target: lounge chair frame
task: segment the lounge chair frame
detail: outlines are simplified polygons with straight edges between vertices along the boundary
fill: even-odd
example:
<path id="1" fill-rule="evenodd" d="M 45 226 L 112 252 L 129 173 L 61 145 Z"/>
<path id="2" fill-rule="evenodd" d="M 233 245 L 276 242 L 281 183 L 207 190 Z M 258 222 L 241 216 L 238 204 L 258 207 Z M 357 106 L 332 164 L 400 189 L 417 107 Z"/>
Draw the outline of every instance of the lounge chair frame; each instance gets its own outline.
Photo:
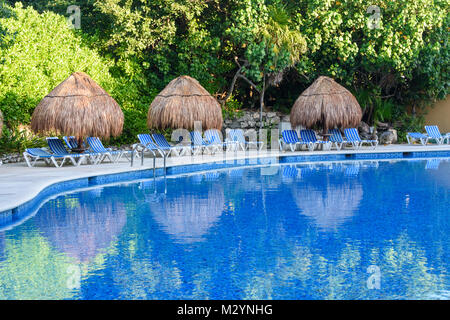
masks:
<path id="1" fill-rule="evenodd" d="M 293 130 L 283 130 L 282 132 L 282 136 L 279 140 L 280 151 L 283 151 L 287 145 L 291 150 L 292 152 L 296 151 L 297 146 L 300 146 L 300 150 L 303 145 L 308 147 L 309 143 L 300 140 L 298 136 L 297 131 Z"/>
<path id="2" fill-rule="evenodd" d="M 348 128 L 343 130 L 346 138 L 347 143 L 352 145 L 354 149 L 359 149 L 365 144 L 371 145 L 375 150 L 378 145 L 378 140 L 362 140 L 359 135 L 358 130 L 355 128 Z"/>
<path id="3" fill-rule="evenodd" d="M 178 156 L 183 156 L 190 148 L 190 146 L 176 146 L 170 145 L 170 144 L 162 134 L 156 133 L 151 134 L 151 136 L 153 138 L 153 142 L 159 147 L 158 152 L 163 156 L 165 156 L 161 153 L 167 151 L 167 156 L 173 155 Z M 144 140 L 148 142 L 150 141 Z"/>
<path id="4" fill-rule="evenodd" d="M 68 156 L 62 156 L 54 155 L 50 153 L 43 149 L 37 148 L 30 148 L 25 150 L 23 153 L 24 158 L 29 168 L 34 167 L 39 160 L 43 160 L 47 165 L 53 164 L 55 167 L 59 168 L 63 166 L 66 160 L 70 160 L 73 164 L 73 165 L 77 166 L 77 162 L 72 157 Z M 62 161 L 59 163 L 57 162 L 57 158 Z"/>
<path id="5" fill-rule="evenodd" d="M 429 136 L 425 134 L 423 134 L 419 132 L 408 132 L 406 136 L 408 144 L 412 144 L 416 141 L 420 141 L 421 145 L 427 145 L 429 138 Z"/>
<path id="6" fill-rule="evenodd" d="M 309 151 L 314 151 L 317 146 L 321 145 L 328 150 L 331 149 L 332 143 L 329 141 L 324 141 L 318 140 L 314 131 L 310 129 L 304 129 L 300 131 L 300 136 L 302 141 L 308 143 L 308 147 Z"/>
<path id="7" fill-rule="evenodd" d="M 246 141 L 244 134 L 242 129 L 230 129 L 228 133 L 229 138 L 225 142 L 231 143 L 233 142 L 237 144 L 238 148 L 240 147 L 243 151 L 249 150 L 250 146 L 255 146 L 258 150 L 262 150 L 264 146 L 264 142 L 260 141 Z"/>
<path id="8" fill-rule="evenodd" d="M 430 140 L 434 140 L 438 145 L 441 145 L 445 143 L 446 140 L 448 144 L 449 143 L 450 137 L 448 134 L 444 135 L 441 134 L 439 129 L 437 125 L 433 125 L 431 126 L 425 126 L 425 129 L 429 138 L 428 141 Z"/>
<path id="9" fill-rule="evenodd" d="M 237 150 L 238 146 L 238 143 L 234 141 L 223 142 L 220 135 L 219 131 L 216 129 L 209 129 L 205 131 L 205 137 L 206 141 L 212 145 L 216 145 L 218 149 L 223 151 L 224 147 L 227 150 Z"/>
<path id="10" fill-rule="evenodd" d="M 211 155 L 216 153 L 219 149 L 217 145 L 213 143 L 205 141 L 202 137 L 201 133 L 198 131 L 191 131 L 190 134 L 191 141 L 192 145 L 191 146 L 192 154 L 195 155 L 202 153 L 202 154 L 206 151 L 211 154 Z"/>

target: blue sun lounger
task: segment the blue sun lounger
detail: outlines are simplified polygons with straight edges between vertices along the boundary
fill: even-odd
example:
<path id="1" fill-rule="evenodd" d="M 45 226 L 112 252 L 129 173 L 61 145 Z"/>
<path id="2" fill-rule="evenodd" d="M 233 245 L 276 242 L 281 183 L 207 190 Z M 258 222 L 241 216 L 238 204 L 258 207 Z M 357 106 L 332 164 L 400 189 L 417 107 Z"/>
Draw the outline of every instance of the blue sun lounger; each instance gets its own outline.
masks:
<path id="1" fill-rule="evenodd" d="M 440 133 L 438 126 L 434 125 L 432 126 L 425 126 L 425 129 L 427 133 L 429 138 L 428 140 L 432 140 L 436 141 L 436 143 L 440 145 L 445 143 L 446 139 L 448 144 L 449 143 L 450 137 L 448 134 L 446 135 L 445 136 Z"/>
<path id="2" fill-rule="evenodd" d="M 312 151 L 314 150 L 316 146 L 321 145 L 328 149 L 331 148 L 331 142 L 327 141 L 322 141 L 318 140 L 316 136 L 314 131 L 310 129 L 305 129 L 300 131 L 300 134 L 302 141 L 308 143 L 308 148 L 311 152 Z"/>
<path id="3" fill-rule="evenodd" d="M 308 143 L 300 140 L 296 131 L 294 130 L 283 130 L 282 133 L 282 138 L 279 140 L 280 150 L 283 151 L 286 145 L 290 147 L 291 151 L 295 151 L 298 144 L 300 146 L 304 145 L 308 146 Z"/>
<path id="4" fill-rule="evenodd" d="M 77 139 L 73 136 L 64 136 L 63 139 L 67 146 L 70 150 L 84 148 L 86 148 L 86 146 L 84 142 L 83 141 L 82 146 L 79 146 Z"/>
<path id="5" fill-rule="evenodd" d="M 167 156 L 168 156 L 173 153 L 174 155 L 179 156 L 183 156 L 185 153 L 190 147 L 186 146 L 173 146 L 169 144 L 169 143 L 164 136 L 164 135 L 157 133 L 155 133 L 151 135 L 156 145 L 161 149 L 166 152 L 168 152 Z"/>
<path id="6" fill-rule="evenodd" d="M 72 159 L 68 156 L 60 156 L 52 154 L 42 149 L 38 148 L 28 148 L 30 149 L 26 149 L 23 155 L 28 166 L 29 167 L 34 167 L 37 162 L 37 161 L 42 160 L 48 165 L 53 164 L 56 168 L 62 167 L 62 166 L 67 159 Z M 58 164 L 57 160 L 61 160 L 61 164 Z"/>
<path id="7" fill-rule="evenodd" d="M 264 143 L 261 141 L 246 141 L 242 129 L 231 129 L 229 132 L 229 138 L 226 142 L 234 142 L 238 144 L 238 146 L 240 146 L 243 151 L 247 150 L 250 146 L 256 146 L 258 150 L 262 150 Z"/>
<path id="8" fill-rule="evenodd" d="M 359 149 L 364 143 L 366 144 L 370 144 L 374 149 L 376 148 L 378 144 L 378 140 L 362 140 L 360 137 L 356 128 L 348 128 L 344 130 L 344 131 L 347 142 L 347 143 L 352 144 L 353 148 Z"/>
<path id="9" fill-rule="evenodd" d="M 66 144 L 70 150 L 74 149 L 78 149 L 79 147 L 78 143 L 75 137 L 73 136 L 64 136 L 63 139 Z"/>
<path id="10" fill-rule="evenodd" d="M 65 157 L 72 161 L 72 162 L 75 166 L 79 166 L 86 157 L 88 157 L 88 154 L 84 154 L 70 153 L 67 150 L 64 144 L 64 142 L 57 137 L 49 137 L 46 139 L 50 149 L 53 153 L 55 155 Z M 78 161 L 75 160 L 78 159 Z"/>
<path id="11" fill-rule="evenodd" d="M 132 147 L 139 151 L 139 147 L 144 148 L 144 151 L 148 151 L 154 155 L 155 157 L 157 151 L 162 157 L 167 156 L 170 154 L 171 150 L 167 150 L 166 154 L 166 150 L 162 148 L 157 146 L 149 134 L 138 134 L 137 136 L 140 143 L 140 144 L 136 144 Z"/>
<path id="12" fill-rule="evenodd" d="M 92 152 L 93 152 L 100 155 L 96 160 L 96 164 L 105 161 L 103 160 L 107 158 L 112 162 L 116 162 L 120 160 L 123 155 L 125 155 L 129 161 L 130 160 L 132 159 L 128 156 L 133 154 L 133 151 L 128 151 L 120 150 L 114 151 L 110 149 L 105 148 L 102 143 L 100 139 L 97 137 L 88 137 L 86 140 Z M 139 153 L 135 153 L 135 157 L 139 157 Z"/>
<path id="13" fill-rule="evenodd" d="M 421 141 L 419 142 L 423 145 L 425 145 L 428 143 L 429 137 L 428 135 L 420 133 L 421 132 L 408 132 L 406 136 L 408 143 L 408 144 L 412 144 L 416 141 Z"/>
<path id="14" fill-rule="evenodd" d="M 238 143 L 233 141 L 225 142 L 222 141 L 220 133 L 217 129 L 209 129 L 205 131 L 205 138 L 208 142 L 217 147 L 218 150 L 222 150 L 225 148 L 229 148 L 235 150 L 235 148 L 237 148 Z"/>
<path id="15" fill-rule="evenodd" d="M 199 152 L 203 153 L 205 150 L 212 154 L 214 154 L 217 150 L 217 145 L 213 144 L 214 143 L 207 142 L 203 139 L 200 132 L 196 131 L 191 131 L 190 134 L 192 145 L 192 153 L 195 155 L 199 153 Z"/>
<path id="16" fill-rule="evenodd" d="M 334 144 L 337 150 L 341 150 L 344 145 L 346 142 L 343 137 L 340 130 L 338 129 L 332 129 L 328 132 L 330 133 L 329 140 L 332 144 L 332 145 Z"/>

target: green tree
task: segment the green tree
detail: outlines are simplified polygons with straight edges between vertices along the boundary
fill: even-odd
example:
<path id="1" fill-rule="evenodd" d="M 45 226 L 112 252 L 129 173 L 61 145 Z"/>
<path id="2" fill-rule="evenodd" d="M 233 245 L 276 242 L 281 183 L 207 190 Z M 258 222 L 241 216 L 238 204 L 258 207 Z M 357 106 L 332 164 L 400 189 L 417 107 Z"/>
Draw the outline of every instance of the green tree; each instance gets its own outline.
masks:
<path id="1" fill-rule="evenodd" d="M 18 2 L 15 7 L 3 6 L 0 17 L 0 54 L 0 109 L 3 113 L 6 126 L 10 133 L 6 132 L 0 141 L 0 145 L 5 146 L 12 144 L 8 139 L 16 140 L 23 135 L 16 132 L 19 125 L 27 125 L 36 106 L 43 97 L 73 72 L 82 71 L 87 73 L 113 96 L 121 106 L 125 114 L 124 134 L 117 142 L 125 143 L 134 140 L 136 132 L 146 130 L 146 116 L 149 105 L 156 92 L 145 88 L 145 94 L 142 94 L 146 84 L 142 79 L 130 78 L 118 71 L 113 60 L 101 56 L 97 50 L 89 48 L 90 41 L 85 41 L 87 36 L 79 33 L 68 28 L 66 19 L 62 16 L 49 11 L 40 14 L 31 7 L 25 8 Z"/>
<path id="2" fill-rule="evenodd" d="M 57 85 L 75 71 L 83 71 L 89 74 L 97 81 L 108 89 L 113 88 L 113 79 L 108 71 L 112 63 L 101 57 L 97 52 L 86 47 L 82 39 L 74 34 L 68 27 L 64 17 L 48 12 L 40 14 L 30 7 L 24 9 L 21 4 L 17 3 L 8 16 L 4 15 L 0 16 L 0 25 L 5 31 L 1 37 L 0 58 L 0 107 L 4 114 L 6 125 L 13 129 L 16 125 L 28 123 L 32 112 L 39 101 Z"/>
<path id="3" fill-rule="evenodd" d="M 292 24 L 290 13 L 282 3 L 277 1 L 269 3 L 264 0 L 247 0 L 236 3 L 237 9 L 231 18 L 231 27 L 227 30 L 235 55 L 234 60 L 238 67 L 237 71 L 234 76 L 228 93 L 224 100 L 226 101 L 231 95 L 237 80 L 241 79 L 248 83 L 259 94 L 260 110 L 260 125 L 262 129 L 262 112 L 264 108 L 264 98 L 266 90 L 271 86 L 277 86 L 282 82 L 285 71 L 295 65 L 300 59 L 302 54 L 306 52 L 306 42 L 300 30 Z"/>
<path id="4" fill-rule="evenodd" d="M 396 106 L 407 106 L 418 100 L 427 101 L 445 97 L 448 91 L 449 76 L 448 41 L 449 22 L 448 13 L 448 1 L 432 0 L 412 0 L 398 1 L 380 0 L 369 3 L 379 7 L 381 15 L 378 28 L 369 28 L 368 23 L 373 14 L 367 12 L 369 6 L 367 2 L 362 0 L 342 0 L 338 1 L 324 0 L 299 0 L 290 2 L 291 6 L 297 12 L 295 21 L 299 25 L 307 40 L 309 52 L 304 55 L 297 65 L 298 72 L 307 76 L 306 83 L 311 83 L 318 75 L 329 75 L 356 92 L 365 91 L 371 98 L 366 105 L 362 104 L 370 122 L 376 103 L 383 105 L 385 100 L 391 100 Z"/>
<path id="5" fill-rule="evenodd" d="M 117 58 L 118 64 L 128 75 L 133 76 L 137 70 L 142 70 L 146 80 L 158 89 L 162 89 L 171 79 L 182 74 L 188 74 L 196 78 L 208 89 L 213 90 L 217 89 L 211 82 L 211 75 L 227 67 L 222 65 L 217 57 L 220 51 L 220 39 L 211 35 L 207 28 L 208 24 L 201 20 L 202 14 L 208 3 L 201 0 L 184 0 L 180 1 L 170 0 L 158 0 L 149 2 L 140 0 L 129 1 L 107 0 L 105 1 L 98 1 L 94 4 L 98 10 L 109 17 L 112 22 L 108 40 L 103 44 L 105 52 L 110 52 Z"/>

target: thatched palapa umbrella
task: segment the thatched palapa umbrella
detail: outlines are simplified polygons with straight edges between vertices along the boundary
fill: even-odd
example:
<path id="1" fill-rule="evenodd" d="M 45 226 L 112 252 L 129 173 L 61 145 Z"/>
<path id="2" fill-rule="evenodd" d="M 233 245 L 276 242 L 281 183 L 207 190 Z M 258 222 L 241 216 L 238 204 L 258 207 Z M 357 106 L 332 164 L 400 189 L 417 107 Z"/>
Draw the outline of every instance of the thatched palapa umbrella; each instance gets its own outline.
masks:
<path id="1" fill-rule="evenodd" d="M 36 108 L 33 114 L 31 125 L 34 132 L 39 133 L 54 132 L 65 135 L 76 136 L 80 144 L 84 137 L 92 136 L 106 138 L 114 137 L 120 135 L 123 129 L 124 115 L 118 103 L 103 89 L 85 73 L 79 72 L 73 74 L 60 84 L 43 99 Z"/>
<path id="2" fill-rule="evenodd" d="M 357 127 L 361 121 L 362 113 L 360 106 L 355 97 L 345 88 L 337 83 L 332 79 L 325 76 L 321 76 L 309 87 L 301 94 L 294 104 L 290 116 L 291 125 L 294 127 L 301 125 L 307 128 L 311 128 L 318 124 L 322 125 L 325 133 L 330 129 L 335 128 L 340 128 Z"/>
<path id="3" fill-rule="evenodd" d="M 155 98 L 151 104 L 148 114 L 148 124 L 149 128 L 166 129 L 164 128 L 185 129 L 191 130 L 194 129 L 194 122 L 201 121 L 203 129 L 221 129 L 223 122 L 221 106 L 217 101 L 207 90 L 202 87 L 198 81 L 188 76 L 180 76 L 169 83 Z"/>

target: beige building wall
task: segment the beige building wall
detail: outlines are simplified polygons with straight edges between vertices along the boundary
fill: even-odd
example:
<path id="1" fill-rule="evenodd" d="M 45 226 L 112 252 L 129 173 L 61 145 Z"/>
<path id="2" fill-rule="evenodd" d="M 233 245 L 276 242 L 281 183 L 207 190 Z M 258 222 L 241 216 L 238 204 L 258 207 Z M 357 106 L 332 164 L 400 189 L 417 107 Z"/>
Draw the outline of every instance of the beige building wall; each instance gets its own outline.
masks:
<path id="1" fill-rule="evenodd" d="M 425 112 L 425 125 L 438 125 L 439 129 L 440 129 L 441 133 L 450 133 L 450 95 L 448 95 L 445 100 L 438 101 L 432 107 L 428 107 Z"/>

